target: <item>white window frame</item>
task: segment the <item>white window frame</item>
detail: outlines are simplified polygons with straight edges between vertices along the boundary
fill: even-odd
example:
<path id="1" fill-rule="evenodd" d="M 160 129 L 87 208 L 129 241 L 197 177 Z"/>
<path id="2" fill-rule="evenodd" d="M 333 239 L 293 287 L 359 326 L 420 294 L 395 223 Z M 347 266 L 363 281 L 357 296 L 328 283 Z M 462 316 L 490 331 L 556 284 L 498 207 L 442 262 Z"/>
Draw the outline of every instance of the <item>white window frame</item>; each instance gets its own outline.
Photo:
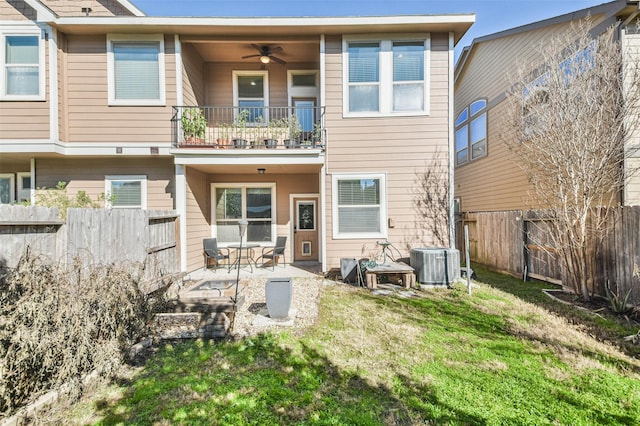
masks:
<path id="1" fill-rule="evenodd" d="M 288 99 L 288 103 L 289 107 L 293 107 L 293 98 L 318 98 L 319 92 L 319 70 L 288 70 L 287 73 Z M 295 75 L 313 75 L 315 78 L 315 86 L 294 86 L 293 79 Z"/>
<path id="2" fill-rule="evenodd" d="M 235 183 L 220 183 L 211 183 L 211 237 L 217 238 L 218 232 L 216 212 L 216 190 L 219 188 L 241 188 L 242 192 L 241 199 L 241 211 L 242 215 L 241 219 L 246 219 L 246 188 L 270 188 L 271 190 L 271 241 L 255 242 L 261 246 L 274 246 L 277 234 L 277 213 L 276 209 L 277 201 L 276 182 L 260 183 L 253 182 Z M 219 247 L 225 247 L 236 243 L 228 243 L 218 242 Z M 242 241 L 246 242 L 247 234 Z"/>
<path id="3" fill-rule="evenodd" d="M 332 214 L 333 218 L 332 233 L 334 239 L 360 239 L 387 238 L 388 231 L 387 224 L 387 207 L 386 184 L 386 173 L 342 173 L 332 175 Z M 380 181 L 380 232 L 354 233 L 339 233 L 338 194 L 338 180 L 353 180 L 355 179 L 374 180 L 376 179 Z"/>
<path id="4" fill-rule="evenodd" d="M 12 173 L 0 173 L 0 179 L 9 179 L 10 183 L 9 202 L 8 204 L 13 204 L 15 201 L 15 175 Z M 0 205 L 4 203 L 0 202 Z"/>
<path id="5" fill-rule="evenodd" d="M 147 176 L 143 175 L 109 175 L 105 177 L 105 208 L 124 209 L 140 209 L 144 210 L 147 209 Z M 125 181 L 141 181 L 141 204 L 138 206 L 113 206 L 110 200 L 112 189 L 112 182 L 116 182 Z"/>
<path id="6" fill-rule="evenodd" d="M 31 190 L 33 185 L 33 181 L 29 187 L 23 187 L 23 177 L 27 177 L 31 179 L 31 172 L 19 172 L 15 175 L 17 175 L 17 193 L 16 199 L 18 202 L 27 201 L 31 202 Z M 26 196 L 23 196 L 23 193 L 26 193 Z"/>
<path id="7" fill-rule="evenodd" d="M 343 111 L 343 117 L 374 117 L 397 116 L 422 116 L 431 114 L 429 101 L 430 95 L 430 62 L 431 42 L 429 33 L 423 34 L 390 34 L 382 36 L 370 35 L 363 35 L 343 36 L 342 45 Z M 411 41 L 424 42 L 424 94 L 424 109 L 420 111 L 393 111 L 393 90 L 394 86 L 393 75 L 393 42 L 409 42 Z M 350 112 L 349 107 L 349 44 L 357 42 L 380 43 L 379 62 L 379 112 Z"/>
<path id="8" fill-rule="evenodd" d="M 456 116 L 455 129 L 454 134 L 456 138 L 455 143 L 455 157 L 454 159 L 456 167 L 463 165 L 487 156 L 488 154 L 488 112 L 489 106 L 486 98 L 478 98 L 469 104 Z M 466 127 L 467 131 L 467 138 L 466 145 L 467 155 L 466 160 L 459 162 L 458 159 L 458 153 L 462 150 L 458 150 L 458 144 L 457 135 L 458 131 Z M 472 123 L 483 115 L 485 116 L 484 139 L 472 143 L 473 132 L 472 131 Z M 484 153 L 473 158 L 473 146 L 483 142 L 484 146 Z M 484 102 L 484 106 L 473 114 L 471 110 L 471 106 L 479 102 Z M 459 123 L 460 117 L 465 111 L 467 114 L 467 118 Z"/>
<path id="9" fill-rule="evenodd" d="M 242 71 L 234 70 L 232 72 L 233 96 L 234 114 L 236 119 L 240 107 L 239 104 L 240 100 L 238 90 L 238 76 L 262 76 L 263 80 L 263 98 L 243 98 L 243 100 L 263 100 L 263 106 L 264 110 L 263 119 L 263 123 L 267 123 L 269 120 L 268 114 L 269 100 L 269 73 L 265 70 Z"/>
<path id="10" fill-rule="evenodd" d="M 0 28 L 0 100 L 7 101 L 44 101 L 46 98 L 46 47 L 44 31 L 39 28 L 26 28 L 23 26 L 9 26 Z M 6 36 L 31 36 L 38 37 L 38 57 L 39 63 L 38 65 L 39 87 L 37 95 L 7 95 L 6 78 L 7 70 L 6 57 Z"/>
<path id="11" fill-rule="evenodd" d="M 166 101 L 165 59 L 164 35 L 160 34 L 137 35 L 107 34 L 107 69 L 108 91 L 108 104 L 112 106 L 166 106 Z M 158 57 L 159 77 L 159 99 L 117 99 L 115 92 L 115 60 L 113 50 L 113 46 L 114 42 L 157 42 L 159 47 Z"/>

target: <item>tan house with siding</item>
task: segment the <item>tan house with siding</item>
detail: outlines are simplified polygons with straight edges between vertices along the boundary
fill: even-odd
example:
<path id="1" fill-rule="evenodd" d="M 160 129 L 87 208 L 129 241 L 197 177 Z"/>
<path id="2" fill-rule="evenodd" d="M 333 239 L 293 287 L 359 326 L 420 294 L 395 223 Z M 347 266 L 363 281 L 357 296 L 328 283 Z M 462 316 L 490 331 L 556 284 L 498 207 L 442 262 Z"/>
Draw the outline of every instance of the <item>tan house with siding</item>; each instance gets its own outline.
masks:
<path id="1" fill-rule="evenodd" d="M 623 1 L 619 0 L 497 33 L 474 39 L 471 45 L 464 48 L 455 70 L 455 129 L 456 133 L 455 164 L 455 191 L 456 203 L 461 211 L 470 212 L 513 210 L 536 208 L 531 203 L 530 186 L 514 155 L 507 148 L 500 137 L 507 104 L 505 95 L 509 87 L 507 72 L 516 70 L 519 62 L 534 63 L 541 60 L 540 45 L 567 29 L 572 22 L 590 16 L 592 21 L 592 32 L 597 35 L 613 25 L 625 52 L 631 52 L 630 47 L 640 44 L 640 35 L 636 26 L 639 12 L 637 1 Z M 640 181 L 633 179 L 626 185 L 619 197 L 626 206 L 640 204 Z M 630 158 L 627 165 L 640 164 L 640 158 Z"/>
<path id="2" fill-rule="evenodd" d="M 187 272 L 203 266 L 202 239 L 214 236 L 222 246 L 238 242 L 237 220 L 248 220 L 247 242 L 262 246 L 274 245 L 277 236 L 288 236 L 286 260 L 320 262 L 324 271 L 340 266 L 340 257 L 359 257 L 380 251 L 376 241 L 388 239 L 408 257 L 410 248 L 435 245 L 429 223 L 416 207 L 415 181 L 436 153 L 446 153 L 438 165 L 442 185 L 452 186 L 454 46 L 475 20 L 473 15 L 422 15 L 418 16 L 273 18 L 149 17 L 128 1 L 0 0 L 0 202 L 34 201 L 35 189 L 66 181 L 71 194 L 81 189 L 94 197 L 107 194 L 107 208 L 176 209 L 180 216 L 181 268 Z"/>

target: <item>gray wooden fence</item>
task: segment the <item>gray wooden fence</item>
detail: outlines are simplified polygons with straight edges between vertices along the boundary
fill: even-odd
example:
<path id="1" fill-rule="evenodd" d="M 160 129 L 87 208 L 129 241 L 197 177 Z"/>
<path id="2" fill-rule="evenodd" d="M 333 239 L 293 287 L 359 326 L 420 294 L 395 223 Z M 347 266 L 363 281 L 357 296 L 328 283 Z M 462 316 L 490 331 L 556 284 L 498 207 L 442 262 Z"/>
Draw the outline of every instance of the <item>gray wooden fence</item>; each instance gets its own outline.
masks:
<path id="1" fill-rule="evenodd" d="M 68 264 L 77 259 L 81 260 L 85 265 L 123 263 L 140 265 L 144 270 L 143 279 L 148 282 L 160 276 L 179 272 L 177 214 L 173 211 L 163 211 L 120 209 L 68 209 L 66 222 L 62 222 L 58 217 L 57 209 L 33 207 L 0 205 L 0 263 L 13 268 L 28 246 L 32 252 L 49 258 L 53 261 Z"/>
<path id="2" fill-rule="evenodd" d="M 530 277 L 561 284 L 563 271 L 550 236 L 551 220 L 542 211 L 502 211 L 500 212 L 469 212 L 462 214 L 457 223 L 457 234 L 462 236 L 464 224 L 469 225 L 469 249 L 472 260 L 496 270 L 525 278 Z M 593 293 L 605 296 L 605 284 L 621 296 L 631 291 L 630 301 L 636 306 L 640 306 L 640 206 L 618 208 L 608 211 L 605 237 L 593 251 L 595 255 L 595 272 Z M 463 239 L 456 238 L 458 249 L 464 250 Z"/>

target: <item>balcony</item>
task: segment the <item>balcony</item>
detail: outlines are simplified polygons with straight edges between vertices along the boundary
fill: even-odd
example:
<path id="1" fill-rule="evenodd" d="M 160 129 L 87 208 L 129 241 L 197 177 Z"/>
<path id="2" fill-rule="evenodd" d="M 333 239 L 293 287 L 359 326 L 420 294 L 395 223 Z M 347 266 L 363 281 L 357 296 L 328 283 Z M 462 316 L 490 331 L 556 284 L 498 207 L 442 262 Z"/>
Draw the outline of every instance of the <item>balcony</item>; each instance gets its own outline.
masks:
<path id="1" fill-rule="evenodd" d="M 201 106 L 174 106 L 172 120 L 172 140 L 174 148 L 184 149 L 195 148 L 220 150 L 225 149 L 305 149 L 314 148 L 325 149 L 326 133 L 324 126 L 324 107 L 269 107 L 255 106 L 233 107 Z"/>

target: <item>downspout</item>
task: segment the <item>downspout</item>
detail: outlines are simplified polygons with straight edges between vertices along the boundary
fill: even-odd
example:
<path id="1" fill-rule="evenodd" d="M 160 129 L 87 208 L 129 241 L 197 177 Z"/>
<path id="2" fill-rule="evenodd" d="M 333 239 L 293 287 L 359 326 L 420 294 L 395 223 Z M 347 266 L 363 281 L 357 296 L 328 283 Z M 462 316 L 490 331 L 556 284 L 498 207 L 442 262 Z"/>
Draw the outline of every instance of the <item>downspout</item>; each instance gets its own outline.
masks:
<path id="1" fill-rule="evenodd" d="M 449 155 L 448 161 L 449 169 L 449 247 L 455 249 L 455 224 L 454 201 L 454 157 L 455 153 L 454 148 L 455 141 L 454 134 L 453 116 L 454 112 L 454 33 L 449 31 L 448 69 L 448 133 Z"/>
<path id="2" fill-rule="evenodd" d="M 180 258 L 180 271 L 187 272 L 187 235 L 186 192 L 187 187 L 186 178 L 186 166 L 180 165 L 175 165 L 175 184 L 176 190 L 175 197 L 176 209 L 179 216 Z M 183 98 L 184 94 L 183 89 L 183 81 L 181 45 L 179 35 L 175 34 L 174 37 L 175 55 L 176 79 L 176 101 L 178 105 L 184 105 Z"/>
<path id="3" fill-rule="evenodd" d="M 325 130 L 324 134 L 325 140 L 324 159 L 324 163 L 319 175 L 320 179 L 320 202 L 322 214 L 321 217 L 321 228 L 322 232 L 321 241 L 321 266 L 323 272 L 327 273 L 327 228 L 326 195 L 326 181 L 328 174 L 328 146 L 329 148 L 328 134 L 325 120 L 322 124 Z M 321 33 L 320 40 L 320 105 L 326 107 L 325 101 L 326 99 L 326 67 L 325 52 L 326 46 L 325 39 L 325 35 Z M 326 111 L 325 109 L 322 119 L 326 120 Z"/>

